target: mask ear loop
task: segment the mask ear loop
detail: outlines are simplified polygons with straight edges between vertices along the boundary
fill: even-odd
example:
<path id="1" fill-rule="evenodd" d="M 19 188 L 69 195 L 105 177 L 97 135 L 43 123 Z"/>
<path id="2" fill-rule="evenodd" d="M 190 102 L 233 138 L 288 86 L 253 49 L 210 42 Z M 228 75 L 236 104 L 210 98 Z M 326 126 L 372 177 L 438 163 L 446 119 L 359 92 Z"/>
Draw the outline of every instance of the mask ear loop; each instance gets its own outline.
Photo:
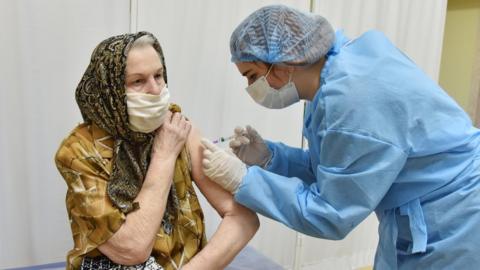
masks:
<path id="1" fill-rule="evenodd" d="M 290 83 L 292 81 L 293 75 L 293 71 L 289 73 L 289 79 L 288 83 Z"/>
<path id="2" fill-rule="evenodd" d="M 161 96 L 163 94 L 164 96 L 168 90 L 168 85 L 166 82 L 165 85 L 162 89 L 160 93 Z M 165 91 L 166 89 L 167 91 Z"/>
<path id="3" fill-rule="evenodd" d="M 265 76 L 265 80 L 266 79 L 273 67 L 273 65 L 272 63 L 268 70 Z"/>

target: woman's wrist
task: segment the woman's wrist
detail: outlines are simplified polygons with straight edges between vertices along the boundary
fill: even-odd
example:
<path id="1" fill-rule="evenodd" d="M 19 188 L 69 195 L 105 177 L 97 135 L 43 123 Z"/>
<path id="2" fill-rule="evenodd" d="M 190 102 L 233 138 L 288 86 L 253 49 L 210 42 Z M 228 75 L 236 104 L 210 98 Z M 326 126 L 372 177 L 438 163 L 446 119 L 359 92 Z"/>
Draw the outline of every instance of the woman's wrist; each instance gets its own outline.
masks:
<path id="1" fill-rule="evenodd" d="M 163 163 L 168 162 L 172 162 L 174 163 L 176 161 L 178 154 L 177 155 L 170 152 L 159 150 L 161 151 L 152 151 L 151 158 L 151 163 L 154 162 L 158 162 Z"/>
<path id="2" fill-rule="evenodd" d="M 176 157 L 172 155 L 162 155 L 158 154 L 154 155 L 152 154 L 148 169 L 147 174 L 144 181 L 143 187 L 147 188 L 156 186 L 161 185 L 173 177 L 173 173 L 176 161 Z"/>

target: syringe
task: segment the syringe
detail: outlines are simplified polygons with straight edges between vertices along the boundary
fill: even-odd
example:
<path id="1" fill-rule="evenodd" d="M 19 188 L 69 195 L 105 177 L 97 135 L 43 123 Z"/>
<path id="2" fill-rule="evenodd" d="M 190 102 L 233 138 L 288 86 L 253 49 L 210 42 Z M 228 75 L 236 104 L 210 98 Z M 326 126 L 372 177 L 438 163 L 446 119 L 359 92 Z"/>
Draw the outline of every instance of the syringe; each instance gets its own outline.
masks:
<path id="1" fill-rule="evenodd" d="M 212 141 L 215 144 L 227 141 L 232 139 L 236 136 L 234 135 L 230 135 L 232 136 L 225 137 L 221 137 Z"/>

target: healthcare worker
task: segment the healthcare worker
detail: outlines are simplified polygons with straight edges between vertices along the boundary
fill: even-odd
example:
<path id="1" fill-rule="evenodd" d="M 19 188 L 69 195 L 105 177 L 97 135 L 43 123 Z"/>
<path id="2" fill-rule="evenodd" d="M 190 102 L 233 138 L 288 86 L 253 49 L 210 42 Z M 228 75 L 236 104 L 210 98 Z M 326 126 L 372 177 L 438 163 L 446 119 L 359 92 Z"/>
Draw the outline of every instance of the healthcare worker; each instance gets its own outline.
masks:
<path id="1" fill-rule="evenodd" d="M 236 156 L 203 139 L 205 147 L 203 165 L 206 175 L 234 194 L 236 201 L 261 214 L 281 222 L 295 230 L 312 236 L 329 239 L 342 239 L 374 210 L 379 220 L 379 241 L 375 259 L 375 269 L 479 269 L 480 262 L 480 131 L 473 126 L 467 114 L 432 80 L 380 32 L 370 30 L 352 41 L 340 32 L 334 33 L 331 26 L 322 16 L 304 13 L 288 7 L 275 5 L 259 9 L 246 18 L 233 32 L 230 43 L 232 60 L 248 81 L 247 93 L 260 105 L 274 109 L 284 108 L 302 99 L 307 101 L 303 133 L 308 142 L 308 149 L 304 150 L 264 140 L 252 127 L 236 128 L 236 137 L 230 144 Z"/>

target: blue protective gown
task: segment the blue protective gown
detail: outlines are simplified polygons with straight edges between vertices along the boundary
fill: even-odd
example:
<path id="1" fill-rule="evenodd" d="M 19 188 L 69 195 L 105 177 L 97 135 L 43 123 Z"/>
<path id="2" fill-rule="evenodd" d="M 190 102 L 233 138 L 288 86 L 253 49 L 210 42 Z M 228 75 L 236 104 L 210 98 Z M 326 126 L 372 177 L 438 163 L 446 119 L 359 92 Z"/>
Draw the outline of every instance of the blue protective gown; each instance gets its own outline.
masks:
<path id="1" fill-rule="evenodd" d="M 303 133 L 308 141 L 309 149 L 303 150 L 278 143 L 266 142 L 274 155 L 266 171 L 256 166 L 249 167 L 234 199 L 261 214 L 281 222 L 293 229 L 312 236 L 329 239 L 342 239 L 374 210 L 379 220 L 379 240 L 375 261 L 375 269 L 480 269 L 480 131 L 473 127 L 470 118 L 448 95 L 380 32 L 370 31 L 351 41 L 338 31 L 334 47 L 330 51 L 321 75 L 321 85 L 313 100 L 307 104 Z"/>

